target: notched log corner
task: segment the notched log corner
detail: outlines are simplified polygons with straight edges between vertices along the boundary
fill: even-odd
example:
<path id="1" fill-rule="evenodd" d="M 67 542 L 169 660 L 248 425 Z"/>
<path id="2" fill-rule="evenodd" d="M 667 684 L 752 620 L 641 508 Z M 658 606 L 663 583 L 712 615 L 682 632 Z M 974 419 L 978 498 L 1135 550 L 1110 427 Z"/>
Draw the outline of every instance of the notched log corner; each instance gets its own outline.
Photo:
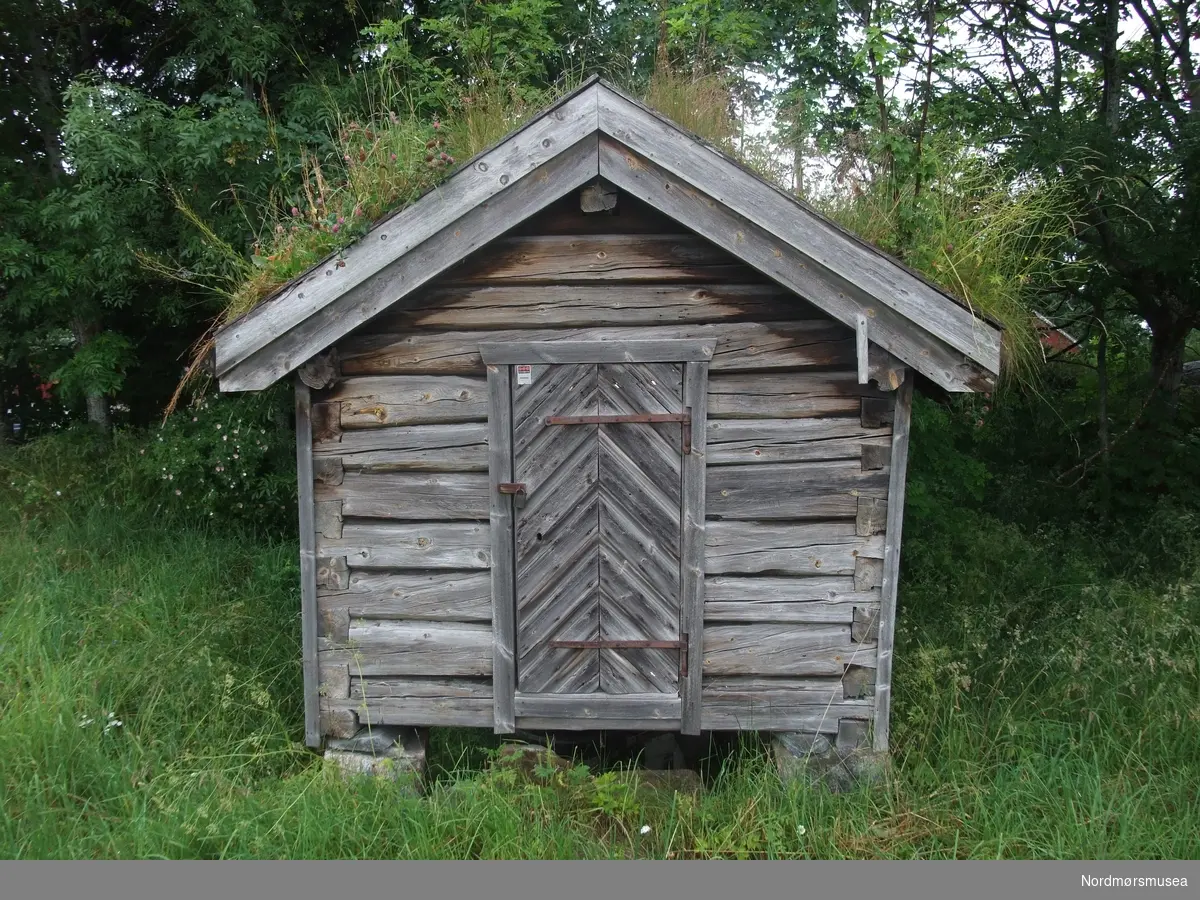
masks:
<path id="1" fill-rule="evenodd" d="M 617 191 L 600 183 L 596 183 L 585 187 L 580 191 L 580 206 L 583 213 L 589 214 L 613 211 L 616 207 L 618 196 Z"/>
<path id="2" fill-rule="evenodd" d="M 312 390 L 322 390 L 330 387 L 336 383 L 340 372 L 336 349 L 331 349 L 314 357 L 303 364 L 298 370 L 298 376 L 303 383 Z"/>

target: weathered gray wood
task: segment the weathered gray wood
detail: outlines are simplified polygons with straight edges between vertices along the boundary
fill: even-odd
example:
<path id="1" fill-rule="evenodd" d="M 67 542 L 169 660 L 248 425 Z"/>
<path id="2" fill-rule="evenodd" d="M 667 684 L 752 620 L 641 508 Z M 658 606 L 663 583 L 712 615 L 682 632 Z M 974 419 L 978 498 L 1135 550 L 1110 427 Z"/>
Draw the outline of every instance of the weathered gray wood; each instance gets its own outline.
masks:
<path id="1" fill-rule="evenodd" d="M 602 183 L 598 182 L 584 187 L 580 192 L 580 208 L 583 213 L 591 214 L 614 210 L 617 205 L 618 193 Z"/>
<path id="2" fill-rule="evenodd" d="M 456 285 L 473 284 L 554 285 L 594 282 L 609 284 L 670 283 L 765 282 L 765 278 L 744 263 L 697 235 L 684 232 L 676 226 L 671 233 L 647 234 L 625 234 L 618 227 L 606 234 L 528 234 L 510 235 L 493 242 L 488 251 L 447 274 L 446 283 Z"/>
<path id="3" fill-rule="evenodd" d="M 311 415 L 313 439 L 314 443 L 334 443 L 340 440 L 341 431 L 340 414 L 340 409 L 337 404 L 321 402 L 311 404 Z"/>
<path id="4" fill-rule="evenodd" d="M 716 576 L 708 578 L 704 615 L 708 622 L 761 622 L 835 624 L 852 624 L 855 605 L 865 607 L 878 601 L 878 591 L 859 592 L 853 591 L 853 579 L 846 577 L 783 578 L 779 577 L 748 578 Z"/>
<path id="5" fill-rule="evenodd" d="M 679 232 L 679 225 L 652 208 L 634 198 L 618 195 L 618 206 L 611 214 L 595 215 L 582 213 L 578 196 L 569 195 L 559 199 L 537 214 L 524 221 L 512 231 L 517 234 L 608 234 L 617 231 L 624 234 L 651 234 L 674 233 Z"/>
<path id="6" fill-rule="evenodd" d="M 323 606 L 319 606 L 319 636 L 330 639 L 333 643 L 343 645 L 349 642 L 349 629 L 351 616 L 348 609 L 342 608 L 330 608 Z"/>
<path id="7" fill-rule="evenodd" d="M 839 703 L 845 700 L 842 681 L 838 676 L 818 677 L 805 677 L 742 675 L 738 676 L 707 676 L 703 682 L 703 692 L 706 697 L 717 697 L 732 700 L 737 696 L 778 695 L 785 694 L 791 697 L 794 703 L 815 704 Z"/>
<path id="8" fill-rule="evenodd" d="M 710 415 L 716 418 L 766 418 L 843 417 L 860 414 L 862 397 L 876 395 L 876 391 L 868 386 L 859 386 L 852 371 L 761 374 L 714 374 L 710 381 L 709 392 Z"/>
<path id="9" fill-rule="evenodd" d="M 322 699 L 320 706 L 320 730 L 323 735 L 333 738 L 353 738 L 359 729 L 359 724 L 356 712 L 352 709 L 332 707 L 332 703 Z"/>
<path id="10" fill-rule="evenodd" d="M 397 678 L 372 677 L 354 680 L 351 699 L 354 706 L 365 710 L 364 717 L 374 723 L 451 727 L 493 727 L 492 685 L 490 681 L 462 678 L 431 678 L 427 677 Z"/>
<path id="11" fill-rule="evenodd" d="M 507 366 L 488 366 L 489 516 L 490 520 L 493 663 L 493 725 L 495 733 L 515 732 L 513 697 L 516 687 L 516 611 L 514 544 L 515 527 L 512 497 L 500 494 L 497 485 L 513 481 L 513 466 L 511 369 Z"/>
<path id="12" fill-rule="evenodd" d="M 332 700 L 349 699 L 351 682 L 348 665 L 338 665 L 326 664 L 320 666 L 320 686 L 321 696 Z"/>
<path id="13" fill-rule="evenodd" d="M 312 390 L 323 390 L 335 383 L 339 376 L 336 349 L 333 348 L 317 355 L 298 368 L 297 374 L 301 382 Z"/>
<path id="14" fill-rule="evenodd" d="M 707 466 L 709 461 L 707 438 L 708 365 L 704 363 L 688 363 L 684 373 L 684 403 L 692 412 L 692 452 L 682 459 L 682 524 L 681 547 L 682 631 L 688 635 L 688 674 L 681 685 L 682 709 L 681 731 L 685 734 L 699 734 L 701 727 L 701 688 L 704 614 L 706 598 L 705 553 Z"/>
<path id="15" fill-rule="evenodd" d="M 332 266 L 325 270 L 334 273 L 351 269 L 363 279 L 349 288 L 345 283 L 337 293 L 323 294 L 320 309 L 302 301 L 301 293 L 313 289 L 312 276 L 289 285 L 286 306 L 269 306 L 252 321 L 268 325 L 268 342 L 256 337 L 253 352 L 233 364 L 241 352 L 231 346 L 236 336 L 253 330 L 245 323 L 231 327 L 224 352 L 217 355 L 221 390 L 255 390 L 264 388 L 321 349 L 330 346 L 392 304 L 504 233 L 515 222 L 527 217 L 595 175 L 597 168 L 595 136 L 583 138 L 541 166 L 536 176 L 524 179 L 493 197 L 489 203 L 456 210 L 460 217 L 446 225 L 418 246 L 384 266 L 359 260 L 342 268 Z M 379 227 L 356 244 L 360 257 L 365 248 L 387 243 L 383 238 L 402 239 L 406 232 L 394 222 Z M 401 216 L 425 207 L 425 214 L 433 218 L 426 203 L 419 202 L 405 209 Z M 285 309 L 289 324 L 280 325 L 278 312 Z M 300 319 L 293 318 L 298 311 L 304 311 Z M 289 300 L 294 290 L 296 301 Z"/>
<path id="16" fill-rule="evenodd" d="M 619 287 L 599 285 L 565 285 L 483 286 L 461 285 L 435 286 L 381 314 L 371 328 L 381 333 L 404 333 L 418 327 L 426 329 L 627 327 L 734 321 L 780 321 L 817 318 L 823 315 L 812 306 L 773 284 L 684 285 L 628 284 Z"/>
<path id="17" fill-rule="evenodd" d="M 343 524 L 342 501 L 338 500 L 323 500 L 315 503 L 315 530 L 326 538 L 341 538 Z"/>
<path id="18" fill-rule="evenodd" d="M 860 536 L 867 537 L 884 532 L 887 513 L 887 500 L 875 497 L 860 497 L 858 505 L 856 520 L 856 533 Z"/>
<path id="19" fill-rule="evenodd" d="M 861 422 L 864 428 L 878 429 L 893 425 L 894 405 L 891 398 L 882 398 L 864 397 L 861 402 Z"/>
<path id="20" fill-rule="evenodd" d="M 857 515 L 858 498 L 863 495 L 886 495 L 888 477 L 880 473 L 862 471 L 861 463 L 853 460 L 834 460 L 787 464 L 767 464 L 755 466 L 714 466 L 707 478 L 706 505 L 707 515 L 723 519 L 784 520 L 853 518 Z"/>
<path id="21" fill-rule="evenodd" d="M 913 385 L 911 378 L 906 380 L 897 393 L 893 438 L 891 470 L 882 582 L 881 605 L 879 616 L 879 658 L 876 688 L 876 706 L 874 720 L 874 745 L 876 750 L 886 752 L 889 747 L 892 660 L 904 506 L 905 500 Z"/>
<path id="22" fill-rule="evenodd" d="M 311 748 L 320 748 L 322 740 L 320 717 L 319 674 L 317 651 L 318 616 L 317 611 L 317 565 L 315 552 L 316 534 L 314 519 L 312 448 L 311 402 L 309 389 L 298 380 L 295 389 L 296 455 L 298 491 L 301 601 L 302 657 L 306 745 Z"/>
<path id="23" fill-rule="evenodd" d="M 706 693 L 704 697 L 704 712 L 703 727 L 708 730 L 802 731 L 808 733 L 838 734 L 839 720 L 855 717 L 865 720 L 871 712 L 869 701 L 844 701 L 840 703 L 806 703 L 797 699 L 789 692 L 755 696 L 739 695 L 725 696 Z"/>
<path id="24" fill-rule="evenodd" d="M 836 417 L 830 418 L 757 419 L 733 419 L 711 420 L 707 423 L 707 462 L 709 466 L 805 462 L 818 460 L 861 459 L 866 453 L 866 447 L 886 445 L 890 449 L 891 435 L 862 428 L 858 417 Z"/>
<path id="25" fill-rule="evenodd" d="M 323 480 L 327 484 L 341 484 L 345 471 L 373 474 L 410 471 L 453 472 L 487 472 L 487 426 L 484 422 L 472 423 L 405 426 L 343 432 L 341 443 L 315 446 L 316 463 L 337 462 L 338 476 L 336 481 Z M 339 454 L 335 457 L 326 457 L 324 453 Z"/>
<path id="26" fill-rule="evenodd" d="M 331 590 L 344 590 L 348 585 L 349 574 L 346 556 L 317 556 L 316 561 L 316 587 Z M 318 549 L 325 543 L 324 537 L 318 534 L 317 539 Z"/>
<path id="27" fill-rule="evenodd" d="M 493 242 L 484 257 L 448 274 L 448 280 L 455 284 L 559 284 L 577 282 L 602 282 L 606 284 L 644 283 L 712 283 L 744 281 L 752 272 L 741 262 L 701 238 L 691 234 L 633 235 L 615 233 L 603 235 L 547 235 L 507 237 Z"/>
<path id="28" fill-rule="evenodd" d="M 872 317 L 873 340 L 944 388 L 953 391 L 993 389 L 999 368 L 999 330 L 988 324 L 978 323 L 978 335 L 985 346 L 964 350 L 947 340 L 951 335 L 935 321 L 931 332 L 878 297 L 868 295 L 858 286 L 864 282 L 866 270 L 846 275 L 832 273 L 798 247 L 809 248 L 807 242 L 791 243 L 779 239 L 763 226 L 761 215 L 748 217 L 731 209 L 710 193 L 718 186 L 704 182 L 706 192 L 616 142 L 602 137 L 600 143 L 600 173 L 621 188 L 645 200 L 773 279 L 801 295 L 852 329 L 859 312 Z M 935 304 L 952 321 L 959 307 L 945 296 L 939 296 Z M 888 271 L 898 271 L 894 263 L 887 262 Z M 973 323 L 973 317 L 965 309 L 960 311 Z"/>
<path id="29" fill-rule="evenodd" d="M 317 498 L 323 500 L 340 499 L 343 516 L 418 521 L 482 520 L 488 517 L 488 479 L 485 474 L 473 472 L 428 473 L 391 472 L 381 473 L 346 472 L 342 485 L 318 487 Z"/>
<path id="30" fill-rule="evenodd" d="M 344 477 L 344 470 L 342 460 L 339 456 L 318 456 L 314 446 L 314 482 L 325 485 L 336 485 L 341 484 Z M 321 446 L 328 448 L 339 446 L 326 444 Z"/>
<path id="31" fill-rule="evenodd" d="M 535 342 L 514 341 L 481 343 L 479 348 L 482 359 L 488 364 L 542 363 L 546 364 L 613 363 L 631 363 L 707 361 L 712 358 L 716 340 L 606 340 Z"/>
<path id="32" fill-rule="evenodd" d="M 343 379 L 327 396 L 329 403 L 338 405 L 339 438 L 343 429 L 442 423 L 485 422 L 487 417 L 486 384 L 484 378 L 391 375 L 387 377 L 355 377 Z"/>
<path id="33" fill-rule="evenodd" d="M 491 698 L 419 697 L 392 697 L 366 701 L 360 700 L 351 701 L 363 723 L 369 722 L 373 725 L 399 725 L 421 727 L 493 728 L 493 704 Z"/>
<path id="34" fill-rule="evenodd" d="M 598 425 L 599 547 L 599 639 L 679 641 L 684 618 L 681 565 L 683 436 L 680 424 L 607 423 Z M 684 410 L 683 364 L 653 363 L 598 364 L 597 410 L 602 416 L 638 413 L 677 414 Z M 655 691 L 680 697 L 682 664 L 679 650 L 654 648 L 620 650 L 600 648 L 600 691 L 624 695 Z"/>
<path id="35" fill-rule="evenodd" d="M 870 380 L 876 383 L 880 390 L 889 392 L 897 389 L 907 376 L 907 367 L 899 360 L 878 346 L 871 345 L 868 352 L 869 360 L 869 374 Z"/>
<path id="36" fill-rule="evenodd" d="M 621 694 L 586 693 L 582 694 L 525 694 L 518 692 L 515 697 L 514 706 L 517 717 L 532 717 L 555 718 L 562 717 L 597 718 L 619 720 L 627 717 L 635 719 L 680 720 L 680 698 L 657 693 Z"/>
<path id="37" fill-rule="evenodd" d="M 844 625 L 786 625 L 777 624 L 721 625 L 710 624 L 705 628 L 704 645 L 704 675 L 842 675 L 845 665 L 874 663 L 874 644 L 852 642 L 850 626 Z"/>
<path id="38" fill-rule="evenodd" d="M 949 296 L 797 200 L 680 131 L 677 127 L 605 85 L 598 95 L 601 132 L 608 137 L 601 140 L 601 176 L 688 225 L 692 224 L 630 184 L 629 174 L 646 172 L 646 180 L 662 185 L 679 180 L 705 189 L 716 203 L 760 227 L 768 242 L 795 250 L 807 269 L 825 276 L 827 283 L 853 285 L 857 304 L 874 308 L 878 319 L 884 311 L 902 311 L 905 318 L 996 374 L 1000 366 L 1000 330 L 977 319 Z M 854 309 L 843 303 L 827 311 L 850 324 Z M 638 167 L 624 163 L 624 157 L 640 157 Z M 674 185 L 665 194 L 680 192 L 681 185 Z M 711 238 L 709 231 L 695 229 Z"/>
<path id="39" fill-rule="evenodd" d="M 339 554 L 355 568 L 373 569 L 388 568 L 445 569 L 487 569 L 490 565 L 489 526 L 485 523 L 395 523 L 361 524 L 352 522 L 344 524 L 341 540 L 319 540 L 319 551 L 327 555 Z"/>
<path id="40" fill-rule="evenodd" d="M 480 679 L 419 677 L 399 678 L 371 677 L 353 680 L 353 696 L 366 701 L 397 698 L 447 698 L 480 699 L 491 702 L 493 690 L 492 681 Z"/>
<path id="41" fill-rule="evenodd" d="M 856 561 L 854 571 L 855 590 L 863 591 L 882 586 L 883 560 L 860 556 Z"/>
<path id="42" fill-rule="evenodd" d="M 832 522 L 800 524 L 708 521 L 706 525 L 706 571 L 714 574 L 854 575 L 855 560 L 871 539 L 858 537 L 853 523 Z"/>
<path id="43" fill-rule="evenodd" d="M 438 188 L 372 227 L 365 237 L 341 254 L 341 267 L 328 260 L 307 271 L 251 312 L 216 334 L 216 371 L 221 374 L 269 344 L 273 339 L 357 288 L 368 288 L 370 278 L 462 219 L 490 198 L 498 198 L 490 207 L 506 207 L 504 219 L 525 207 L 525 215 L 514 216 L 518 221 L 595 176 L 594 156 L 591 174 L 581 174 L 573 185 L 563 182 L 555 195 L 529 209 L 521 191 L 530 174 L 549 175 L 554 171 L 547 165 L 595 131 L 598 87 L 592 86 L 573 96 L 467 164 Z M 347 331 L 367 320 L 374 311 L 366 303 L 356 311 L 361 317 L 347 323 Z M 510 196 L 522 201 L 513 207 Z"/>
<path id="44" fill-rule="evenodd" d="M 886 443 L 863 442 L 861 459 L 863 471 L 878 470 L 886 468 L 890 461 L 890 436 Z"/>
<path id="45" fill-rule="evenodd" d="M 609 730 L 631 732 L 656 731 L 678 731 L 679 719 L 661 719 L 626 717 L 614 718 L 598 718 L 569 715 L 564 717 L 534 716 L 518 716 L 516 720 L 517 729 L 525 731 L 604 731 Z"/>
<path id="46" fill-rule="evenodd" d="M 321 608 L 342 608 L 355 618 L 442 620 L 468 622 L 489 622 L 492 616 L 491 574 L 487 572 L 411 572 L 389 573 L 366 570 L 357 570 L 350 573 L 347 591 L 319 593 L 318 603 Z"/>
<path id="47" fill-rule="evenodd" d="M 857 364 L 858 383 L 866 385 L 870 378 L 870 367 L 868 329 L 868 316 L 864 313 L 858 313 L 855 317 Z"/>
<path id="48" fill-rule="evenodd" d="M 713 339 L 717 340 L 710 371 L 750 371 L 783 370 L 809 366 L 849 366 L 854 360 L 853 333 L 833 321 L 816 320 L 633 327 L 527 330 L 424 332 L 405 334 L 367 333 L 344 340 L 340 346 L 343 372 L 349 375 L 438 374 L 485 374 L 485 368 L 478 349 L 482 342 L 527 342 Z M 856 405 L 852 411 L 839 406 L 843 414 L 859 410 Z M 855 383 L 852 372 L 848 380 Z"/>
<path id="49" fill-rule="evenodd" d="M 331 661 L 346 661 L 352 677 L 403 675 L 442 676 L 492 676 L 492 628 L 487 625 L 441 622 L 397 622 L 374 620 L 352 620 L 349 632 L 350 649 L 328 651 Z"/>
<path id="50" fill-rule="evenodd" d="M 597 425 L 563 427 L 544 425 L 547 415 L 582 415 L 598 413 L 598 365 L 591 364 L 570 365 L 532 365 L 532 384 L 513 387 L 513 479 L 526 485 L 527 500 L 515 518 L 518 689 L 528 693 L 582 693 L 600 690 L 600 655 L 597 649 L 551 647 L 552 640 L 598 640 L 600 625 L 599 445 Z"/>
<path id="51" fill-rule="evenodd" d="M 879 638 L 879 608 L 875 605 L 869 606 L 857 606 L 853 607 L 852 640 L 858 642 L 877 642 Z"/>
<path id="52" fill-rule="evenodd" d="M 875 696 L 876 668 L 863 665 L 848 665 L 841 679 L 845 699 L 857 699 Z"/>

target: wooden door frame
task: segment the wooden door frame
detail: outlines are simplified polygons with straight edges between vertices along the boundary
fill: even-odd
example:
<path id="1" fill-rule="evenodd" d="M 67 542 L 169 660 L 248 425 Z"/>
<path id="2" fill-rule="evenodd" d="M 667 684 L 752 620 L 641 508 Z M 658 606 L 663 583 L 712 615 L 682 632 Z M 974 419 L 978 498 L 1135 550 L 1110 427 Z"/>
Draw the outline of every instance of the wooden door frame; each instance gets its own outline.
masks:
<path id="1" fill-rule="evenodd" d="M 682 734 L 700 734 L 704 585 L 705 517 L 704 513 L 708 367 L 715 351 L 716 339 L 657 340 L 525 341 L 480 343 L 479 350 L 487 369 L 489 408 L 488 419 L 493 669 L 494 732 L 511 735 L 519 725 L 530 728 L 647 729 L 673 730 L 677 722 Z M 513 496 L 499 492 L 499 484 L 513 481 L 512 364 L 657 363 L 683 364 L 683 406 L 691 408 L 692 451 L 682 457 L 681 544 L 681 633 L 688 634 L 687 678 L 681 678 L 678 719 L 665 699 L 632 694 L 628 700 L 597 695 L 586 705 L 592 715 L 580 716 L 579 703 L 572 714 L 570 700 L 522 705 L 519 724 L 516 700 L 515 518 Z M 636 711 L 637 718 L 615 714 L 623 709 Z"/>

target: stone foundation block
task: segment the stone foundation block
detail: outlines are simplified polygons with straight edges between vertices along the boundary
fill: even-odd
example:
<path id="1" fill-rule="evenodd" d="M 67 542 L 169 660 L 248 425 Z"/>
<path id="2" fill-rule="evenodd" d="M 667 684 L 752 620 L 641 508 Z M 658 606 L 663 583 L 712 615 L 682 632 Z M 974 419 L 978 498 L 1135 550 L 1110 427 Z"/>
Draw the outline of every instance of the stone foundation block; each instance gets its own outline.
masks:
<path id="1" fill-rule="evenodd" d="M 873 751 L 867 739 L 867 723 L 855 720 L 841 720 L 837 737 L 821 734 L 795 733 L 777 733 L 772 736 L 771 747 L 779 775 L 784 781 L 802 780 L 815 784 L 823 784 L 835 793 L 850 791 L 862 785 L 872 785 L 881 781 L 885 775 L 888 763 L 888 754 Z"/>
<path id="2" fill-rule="evenodd" d="M 418 793 L 426 770 L 427 730 L 409 727 L 380 725 L 360 729 L 352 738 L 328 740 L 324 756 L 326 765 L 334 766 L 346 777 L 363 775 L 409 782 Z"/>

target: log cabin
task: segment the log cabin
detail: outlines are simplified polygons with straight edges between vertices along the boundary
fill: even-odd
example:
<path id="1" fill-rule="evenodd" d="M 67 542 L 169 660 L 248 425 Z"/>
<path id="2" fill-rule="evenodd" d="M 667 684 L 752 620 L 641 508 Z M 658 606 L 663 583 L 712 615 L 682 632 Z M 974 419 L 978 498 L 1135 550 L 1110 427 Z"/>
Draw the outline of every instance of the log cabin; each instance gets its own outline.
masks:
<path id="1" fill-rule="evenodd" d="M 593 78 L 337 254 L 298 277 L 218 334 L 212 361 L 221 391 L 257 391 L 287 377 L 295 381 L 306 740 L 314 749 L 377 725 L 525 730 L 765 731 L 825 736 L 842 748 L 886 752 L 911 398 L 917 379 L 951 392 L 991 390 L 1000 372 L 1001 329 L 919 275 L 604 81 Z"/>

